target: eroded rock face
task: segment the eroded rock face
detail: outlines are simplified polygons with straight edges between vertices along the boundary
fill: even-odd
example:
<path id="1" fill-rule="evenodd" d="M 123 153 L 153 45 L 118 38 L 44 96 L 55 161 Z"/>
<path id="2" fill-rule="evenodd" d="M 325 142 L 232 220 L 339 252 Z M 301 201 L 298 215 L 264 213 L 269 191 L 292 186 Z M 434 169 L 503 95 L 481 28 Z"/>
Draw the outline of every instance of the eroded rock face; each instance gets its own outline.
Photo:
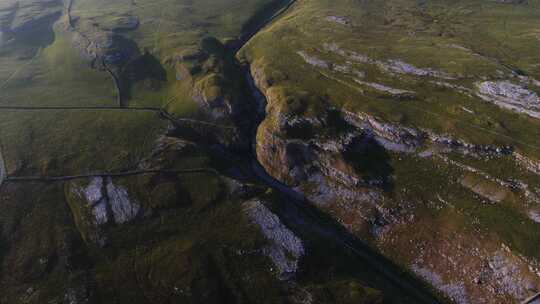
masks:
<path id="1" fill-rule="evenodd" d="M 412 96 L 416 93 L 414 91 L 399 89 L 380 84 L 376 83 L 367 82 L 356 79 L 355 82 L 361 85 L 366 86 L 367 86 L 381 92 L 385 93 L 389 93 L 390 95 L 397 96 Z"/>
<path id="2" fill-rule="evenodd" d="M 114 220 L 116 224 L 122 224 L 130 221 L 136 218 L 140 210 L 140 206 L 138 202 L 131 200 L 128 194 L 127 189 L 121 186 L 114 185 L 110 177 L 106 186 L 108 202 L 110 206 Z"/>
<path id="3" fill-rule="evenodd" d="M 350 231 L 368 239 L 372 237 L 377 245 L 386 246 L 387 239 L 400 238 L 400 227 L 410 227 L 415 223 L 414 202 L 399 201 L 396 207 L 384 203 L 390 199 L 385 192 L 385 187 L 393 183 L 392 166 L 385 167 L 385 158 L 370 158 L 391 153 L 398 155 L 413 155 L 422 158 L 443 157 L 447 153 L 455 153 L 476 159 L 506 157 L 515 157 L 512 147 L 472 144 L 457 138 L 427 130 L 418 129 L 384 121 L 369 114 L 337 110 L 341 129 L 330 136 L 319 131 L 333 125 L 329 111 L 321 111 L 314 117 L 295 113 L 282 104 L 284 96 L 264 75 L 263 68 L 255 63 L 251 68 L 254 82 L 266 100 L 267 116 L 258 129 L 256 150 L 259 161 L 272 176 L 295 189 L 330 215 Z M 507 264 L 500 271 L 513 279 L 501 279 L 506 275 L 492 275 L 482 284 L 471 283 L 474 279 L 468 274 L 463 274 L 458 262 L 475 264 L 474 273 L 482 273 L 482 268 L 477 266 L 497 255 L 498 251 L 486 245 L 489 241 L 477 245 L 474 257 L 466 254 L 462 242 L 451 237 L 444 239 L 445 248 L 425 252 L 434 261 L 442 255 L 449 260 L 435 268 L 429 266 L 434 263 L 420 260 L 410 268 L 456 303 L 480 303 L 494 294 L 497 299 L 519 300 L 531 294 L 530 286 L 536 286 L 538 279 L 527 267 L 533 264 L 510 257 Z M 505 200 L 513 188 L 528 194 L 527 186 L 499 180 L 477 169 L 447 160 L 449 164 L 464 171 L 473 173 L 490 182 L 495 190 L 462 184 L 465 189 L 496 203 Z M 378 171 L 369 171 L 354 159 L 367 159 L 371 162 L 377 162 Z M 302 126 L 303 136 L 295 136 L 287 130 L 292 126 Z M 312 58 L 303 58 L 307 62 L 320 68 L 326 68 Z M 421 252 L 425 249 L 408 244 L 401 247 Z M 421 73 L 416 76 L 437 77 L 426 73 Z M 412 74 L 407 65 L 398 65 Z M 530 287 L 516 289 L 520 283 Z M 440 197 L 441 204 L 451 204 Z M 451 249 L 457 246 L 461 249 Z"/>
<path id="4" fill-rule="evenodd" d="M 97 177 L 98 178 L 93 178 L 87 187 L 83 189 L 85 197 L 92 211 L 94 217 L 95 223 L 99 226 L 107 223 L 109 219 L 108 215 L 107 206 L 107 200 L 103 193 L 103 178 Z"/>
<path id="5" fill-rule="evenodd" d="M 478 96 L 485 100 L 493 103 L 503 108 L 526 114 L 535 118 L 540 118 L 540 98 L 536 93 L 519 84 L 515 84 L 509 81 L 486 81 L 477 84 L 478 92 Z"/>
<path id="6" fill-rule="evenodd" d="M 398 74 L 415 76 L 420 77 L 430 77 L 449 80 L 451 79 L 455 79 L 455 77 L 445 72 L 430 68 L 420 68 L 399 59 L 392 59 L 384 61 L 373 59 L 363 54 L 348 50 L 342 49 L 337 43 L 324 43 L 323 48 L 325 51 L 336 54 L 347 59 L 357 63 L 375 65 L 381 70 L 389 74 Z"/>
<path id="7" fill-rule="evenodd" d="M 246 213 L 252 222 L 258 226 L 269 243 L 263 250 L 264 254 L 268 256 L 273 262 L 276 267 L 281 279 L 287 279 L 292 278 L 298 269 L 299 259 L 306 253 L 301 239 L 300 239 L 280 221 L 280 219 L 273 213 L 259 200 L 252 200 L 244 204 Z"/>
<path id="8" fill-rule="evenodd" d="M 122 186 L 114 184 L 111 178 L 95 177 L 84 187 L 73 186 L 69 192 L 68 201 L 74 215 L 76 223 L 84 240 L 103 246 L 107 243 L 102 227 L 112 224 L 120 225 L 132 221 L 138 217 L 141 212 L 141 207 L 139 203 L 130 197 L 126 188 Z"/>
<path id="9" fill-rule="evenodd" d="M 321 68 L 329 68 L 329 64 L 325 61 L 309 55 L 305 52 L 301 51 L 298 51 L 297 54 L 301 56 L 304 60 L 307 63 L 313 66 Z"/>
<path id="10" fill-rule="evenodd" d="M 223 92 L 221 90 L 218 86 L 205 87 L 205 84 L 199 82 L 194 89 L 195 92 L 193 96 L 194 101 L 209 114 L 215 120 L 217 120 L 230 117 L 233 113 L 233 107 L 231 101 L 223 96 Z"/>
<path id="11" fill-rule="evenodd" d="M 540 224 L 540 211 L 536 210 L 530 210 L 528 213 L 529 218 L 535 222 Z"/>

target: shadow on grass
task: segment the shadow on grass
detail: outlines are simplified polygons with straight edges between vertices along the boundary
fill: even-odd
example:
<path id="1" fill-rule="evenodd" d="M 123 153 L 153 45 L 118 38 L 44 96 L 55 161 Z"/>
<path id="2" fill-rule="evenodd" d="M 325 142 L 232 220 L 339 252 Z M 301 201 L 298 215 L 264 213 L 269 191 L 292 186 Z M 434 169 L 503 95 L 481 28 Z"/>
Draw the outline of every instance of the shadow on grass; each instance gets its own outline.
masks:
<path id="1" fill-rule="evenodd" d="M 120 76 L 120 80 L 122 95 L 122 99 L 123 103 L 127 103 L 132 97 L 132 91 L 134 86 L 140 84 L 150 91 L 158 91 L 167 80 L 167 74 L 165 69 L 157 57 L 147 52 L 130 62 L 125 66 Z"/>
<path id="2" fill-rule="evenodd" d="M 383 190 L 391 192 L 393 187 L 391 176 L 394 172 L 394 170 L 390 163 L 390 157 L 384 147 L 382 146 L 371 136 L 364 134 L 361 138 L 357 138 L 353 142 L 343 154 L 344 158 L 353 165 L 358 174 L 368 183 L 381 187 Z"/>

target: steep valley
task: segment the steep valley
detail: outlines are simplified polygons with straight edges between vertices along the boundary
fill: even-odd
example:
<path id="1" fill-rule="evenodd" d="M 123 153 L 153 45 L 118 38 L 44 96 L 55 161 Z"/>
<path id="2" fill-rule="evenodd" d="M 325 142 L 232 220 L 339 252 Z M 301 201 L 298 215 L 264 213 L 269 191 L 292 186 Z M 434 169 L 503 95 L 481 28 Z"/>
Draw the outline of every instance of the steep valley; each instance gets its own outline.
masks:
<path id="1" fill-rule="evenodd" d="M 133 1 L 71 0 L 66 2 L 21 0 L 0 4 L 0 207 L 0 304 L 32 303 L 519 303 L 540 292 L 540 64 L 540 1 L 445 0 L 422 1 L 404 0 L 363 1 L 336 0 L 179 0 Z"/>

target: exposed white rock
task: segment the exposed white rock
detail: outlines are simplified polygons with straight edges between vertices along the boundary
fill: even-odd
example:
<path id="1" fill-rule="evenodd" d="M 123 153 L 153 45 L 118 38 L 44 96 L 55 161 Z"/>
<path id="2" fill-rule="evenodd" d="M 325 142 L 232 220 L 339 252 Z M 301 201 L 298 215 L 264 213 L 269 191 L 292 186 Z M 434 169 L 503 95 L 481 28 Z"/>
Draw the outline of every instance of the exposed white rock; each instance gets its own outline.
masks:
<path id="1" fill-rule="evenodd" d="M 108 199 L 109 204 L 113 213 L 114 220 L 118 224 L 122 224 L 130 221 L 134 219 L 139 213 L 140 209 L 140 205 L 135 201 L 130 200 L 127 190 L 121 186 L 117 186 L 113 184 L 111 179 L 109 179 L 106 187 Z"/>
<path id="2" fill-rule="evenodd" d="M 540 164 L 533 161 L 512 151 L 512 147 L 506 146 L 484 145 L 476 145 L 445 135 L 436 134 L 430 130 L 425 130 L 402 126 L 395 124 L 381 121 L 377 118 L 365 113 L 342 111 L 342 115 L 346 122 L 357 128 L 366 132 L 371 132 L 374 139 L 388 150 L 396 152 L 415 153 L 423 144 L 430 143 L 436 146 L 438 152 L 446 153 L 451 152 L 456 152 L 465 155 L 477 157 L 498 157 L 514 154 L 516 161 L 520 161 L 525 166 L 533 173 L 535 169 L 540 171 Z M 433 155 L 434 149 L 429 154 L 422 154 L 423 158 L 427 155 Z"/>
<path id="3" fill-rule="evenodd" d="M 365 78 L 366 75 L 365 72 L 357 70 L 352 67 L 352 63 L 348 62 L 344 65 L 333 65 L 332 68 L 333 71 L 344 74 L 349 74 L 359 78 Z"/>
<path id="4" fill-rule="evenodd" d="M 325 61 L 309 55 L 306 53 L 302 51 L 298 51 L 297 54 L 301 56 L 304 60 L 307 63 L 313 66 L 321 68 L 329 68 L 329 64 Z"/>
<path id="5" fill-rule="evenodd" d="M 540 88 L 540 81 L 539 81 L 536 79 L 531 77 L 519 75 L 518 78 L 523 85 L 530 85 L 535 86 L 539 88 Z"/>
<path id="6" fill-rule="evenodd" d="M 540 212 L 537 210 L 530 210 L 528 213 L 529 218 L 535 222 L 538 223 L 540 223 Z"/>
<path id="7" fill-rule="evenodd" d="M 491 102 L 503 108 L 526 114 L 532 117 L 540 119 L 540 98 L 535 92 L 528 90 L 525 86 L 513 83 L 509 81 L 486 81 L 477 84 L 478 91 L 477 95 L 481 98 L 489 102 Z"/>
<path id="8" fill-rule="evenodd" d="M 140 206 L 137 202 L 130 200 L 127 190 L 123 187 L 114 185 L 111 178 L 108 178 L 106 186 L 104 189 L 104 181 L 102 177 L 94 177 L 88 185 L 79 191 L 86 201 L 94 218 L 94 221 L 97 226 L 107 224 L 112 217 L 117 224 L 122 224 L 131 221 L 139 214 Z"/>
<path id="9" fill-rule="evenodd" d="M 103 190 L 103 177 L 94 177 L 90 182 L 82 191 L 82 193 L 87 202 L 88 206 L 91 208 L 91 212 L 94 217 L 95 224 L 99 226 L 107 223 L 109 218 L 107 208 L 107 199 L 104 195 Z"/>
<path id="10" fill-rule="evenodd" d="M 413 95 L 416 93 L 413 91 L 393 88 L 385 85 L 363 81 L 356 79 L 355 78 L 355 82 L 362 85 L 370 87 L 378 91 L 391 94 L 391 95 L 400 96 L 408 96 Z"/>
<path id="11" fill-rule="evenodd" d="M 475 114 L 475 112 L 465 107 L 461 106 L 461 109 L 466 112 L 470 114 Z"/>
<path id="12" fill-rule="evenodd" d="M 265 237 L 270 243 L 263 250 L 265 255 L 269 257 L 277 268 L 281 279 L 288 279 L 295 274 L 298 268 L 298 261 L 304 255 L 305 251 L 302 241 L 290 230 L 283 224 L 277 216 L 273 213 L 260 201 L 253 200 L 245 203 L 245 209 L 246 213 L 252 222 L 258 226 Z"/>
<path id="13" fill-rule="evenodd" d="M 489 274 L 490 279 L 495 282 L 500 292 L 507 294 L 518 300 L 524 300 L 528 295 L 528 287 L 532 284 L 526 280 L 523 276 L 522 270 L 518 262 L 514 262 L 508 252 L 503 249 L 498 251 L 495 255 L 490 258 L 488 262 Z"/>
<path id="14" fill-rule="evenodd" d="M 404 152 L 411 153 L 416 151 L 418 147 L 422 145 L 425 139 L 425 133 L 418 130 L 382 122 L 364 113 L 355 113 L 347 111 L 343 111 L 343 115 L 345 120 L 352 125 L 362 130 L 367 131 L 372 133 L 374 139 L 380 144 L 389 150 L 397 152 Z"/>
<path id="15" fill-rule="evenodd" d="M 427 77 L 432 77 L 446 79 L 454 79 L 446 73 L 429 68 L 425 69 L 416 67 L 410 64 L 400 60 L 395 60 L 393 59 L 386 62 L 377 62 L 380 68 L 387 71 L 391 73 L 405 74 L 424 77 L 429 76 Z"/>
<path id="16" fill-rule="evenodd" d="M 343 25 L 349 25 L 350 22 L 349 22 L 347 18 L 340 16 L 327 16 L 326 19 L 327 21 L 337 23 Z"/>
<path id="17" fill-rule="evenodd" d="M 97 225 L 103 225 L 107 223 L 108 221 L 108 216 L 107 203 L 106 199 L 101 199 L 98 203 L 94 205 L 92 209 L 92 213 L 94 216 L 95 221 Z"/>
<path id="18" fill-rule="evenodd" d="M 322 45 L 324 50 L 335 53 L 350 60 L 364 64 L 373 64 L 377 66 L 382 70 L 392 74 L 404 74 L 422 77 L 430 77 L 450 80 L 456 78 L 447 73 L 430 68 L 419 68 L 402 60 L 392 59 L 385 61 L 372 59 L 365 55 L 357 53 L 356 52 L 342 49 L 335 43 L 326 43 Z"/>
<path id="19" fill-rule="evenodd" d="M 83 193 L 84 191 L 84 196 L 89 204 L 92 206 L 100 201 L 103 197 L 102 189 L 103 185 L 103 179 L 100 177 L 94 177 L 90 182 L 86 188 L 84 188 Z"/>
<path id="20" fill-rule="evenodd" d="M 513 155 L 515 160 L 529 171 L 536 174 L 540 175 L 540 162 L 538 161 L 533 160 L 517 152 L 513 152 Z"/>
<path id="21" fill-rule="evenodd" d="M 401 153 L 414 153 L 416 150 L 416 148 L 406 145 L 407 144 L 393 142 L 383 137 L 375 136 L 374 138 L 377 142 L 379 144 L 387 150 L 390 151 Z"/>
<path id="22" fill-rule="evenodd" d="M 447 296 L 456 303 L 461 304 L 466 304 L 470 303 L 464 284 L 460 282 L 445 282 L 440 275 L 425 267 L 421 266 L 417 264 L 413 264 L 411 268 L 414 272 L 432 285 L 437 289 Z"/>
<path id="23" fill-rule="evenodd" d="M 368 56 L 351 51 L 341 49 L 336 43 L 324 43 L 323 45 L 323 49 L 329 52 L 332 52 L 337 54 L 343 57 L 345 57 L 355 62 L 366 64 L 372 64 L 377 63 L 377 61 L 370 59 Z"/>
<path id="24" fill-rule="evenodd" d="M 358 78 L 365 78 L 365 72 L 355 69 L 351 61 L 348 61 L 344 64 L 339 64 L 329 63 L 323 60 L 313 56 L 308 55 L 306 52 L 300 51 L 299 50 L 298 54 L 303 58 L 305 62 L 313 66 L 324 69 L 327 69 L 338 73 L 351 75 Z M 336 79 L 335 78 L 325 74 L 322 74 L 337 81 L 342 82 Z"/>

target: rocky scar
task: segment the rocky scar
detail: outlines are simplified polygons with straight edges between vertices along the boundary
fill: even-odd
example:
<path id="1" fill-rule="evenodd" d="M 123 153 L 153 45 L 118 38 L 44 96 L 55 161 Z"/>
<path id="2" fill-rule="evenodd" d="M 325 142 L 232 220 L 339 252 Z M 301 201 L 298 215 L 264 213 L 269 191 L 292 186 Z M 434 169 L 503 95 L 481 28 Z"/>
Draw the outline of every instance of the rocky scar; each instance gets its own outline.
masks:
<path id="1" fill-rule="evenodd" d="M 478 96 L 484 100 L 506 109 L 526 114 L 534 118 L 540 119 L 540 98 L 536 93 L 528 89 L 523 85 L 519 84 L 515 84 L 509 81 L 484 81 L 476 84 L 478 89 Z"/>
<path id="2" fill-rule="evenodd" d="M 108 225 L 119 225 L 127 223 L 134 220 L 140 215 L 142 210 L 140 204 L 135 200 L 129 197 L 128 191 L 125 187 L 114 184 L 111 178 L 94 177 L 86 186 L 72 186 L 68 195 L 69 203 L 80 231 L 85 240 L 96 243 L 101 246 L 105 246 L 106 239 L 102 229 Z"/>
<path id="3" fill-rule="evenodd" d="M 305 253 L 303 242 L 290 230 L 283 224 L 277 216 L 273 213 L 259 200 L 253 200 L 244 203 L 245 212 L 253 223 L 258 226 L 263 235 L 267 239 L 268 243 L 263 249 L 263 253 L 271 259 L 277 269 L 278 275 L 282 280 L 286 280 L 292 278 L 298 269 L 298 264 L 300 259 Z"/>

